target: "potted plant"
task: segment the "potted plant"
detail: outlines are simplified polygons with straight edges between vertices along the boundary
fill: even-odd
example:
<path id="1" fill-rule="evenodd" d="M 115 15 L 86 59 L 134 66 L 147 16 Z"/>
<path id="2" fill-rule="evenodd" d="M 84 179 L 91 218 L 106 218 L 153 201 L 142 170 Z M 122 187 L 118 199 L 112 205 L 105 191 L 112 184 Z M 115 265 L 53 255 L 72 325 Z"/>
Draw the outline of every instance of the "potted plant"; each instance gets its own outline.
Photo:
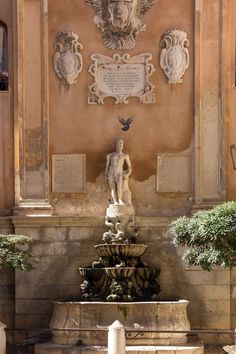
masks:
<path id="1" fill-rule="evenodd" d="M 226 203 L 219 205 L 212 209 L 200 211 L 190 218 L 185 216 L 179 218 L 171 224 L 170 232 L 173 237 L 173 241 L 176 246 L 179 245 L 185 247 L 183 258 L 187 266 L 200 266 L 202 269 L 210 271 L 214 265 L 229 268 L 236 266 L 236 202 L 226 202 Z"/>
<path id="2" fill-rule="evenodd" d="M 28 271 L 33 269 L 32 261 L 37 259 L 31 254 L 28 246 L 32 241 L 30 237 L 24 235 L 8 234 L 0 234 L 0 269 L 9 268 L 13 268 L 25 271 Z"/>

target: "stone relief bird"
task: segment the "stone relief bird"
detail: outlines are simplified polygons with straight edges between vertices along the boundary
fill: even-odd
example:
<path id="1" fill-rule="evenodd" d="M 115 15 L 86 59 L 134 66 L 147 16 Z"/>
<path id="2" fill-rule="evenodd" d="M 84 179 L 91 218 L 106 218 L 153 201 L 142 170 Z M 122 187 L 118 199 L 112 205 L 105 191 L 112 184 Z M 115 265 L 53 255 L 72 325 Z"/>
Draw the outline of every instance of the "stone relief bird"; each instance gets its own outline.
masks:
<path id="1" fill-rule="evenodd" d="M 129 130 L 130 126 L 131 122 L 132 124 L 133 118 L 131 117 L 127 119 L 121 118 L 123 117 L 118 116 L 119 123 L 120 122 L 123 126 L 124 127 L 120 129 L 124 131 L 125 131 Z"/>

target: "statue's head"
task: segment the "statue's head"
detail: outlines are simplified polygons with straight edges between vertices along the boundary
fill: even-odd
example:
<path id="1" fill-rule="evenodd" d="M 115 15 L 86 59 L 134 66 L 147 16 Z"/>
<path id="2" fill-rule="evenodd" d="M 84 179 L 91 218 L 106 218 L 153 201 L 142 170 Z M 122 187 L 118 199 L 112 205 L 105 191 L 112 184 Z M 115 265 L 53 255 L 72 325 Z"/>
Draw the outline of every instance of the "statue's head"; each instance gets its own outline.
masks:
<path id="1" fill-rule="evenodd" d="M 123 151 L 124 141 L 123 139 L 118 138 L 115 142 L 116 152 L 121 153 Z"/>

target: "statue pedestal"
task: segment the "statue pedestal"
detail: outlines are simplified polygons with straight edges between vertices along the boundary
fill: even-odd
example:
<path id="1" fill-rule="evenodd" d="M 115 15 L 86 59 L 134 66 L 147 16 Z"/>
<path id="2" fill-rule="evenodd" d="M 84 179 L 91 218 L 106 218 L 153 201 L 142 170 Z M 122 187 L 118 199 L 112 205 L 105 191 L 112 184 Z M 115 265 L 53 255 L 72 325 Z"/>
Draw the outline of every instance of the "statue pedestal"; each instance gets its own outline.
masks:
<path id="1" fill-rule="evenodd" d="M 132 204 L 124 204 L 126 205 L 120 204 L 109 204 L 108 208 L 106 210 L 106 216 L 109 217 L 116 217 L 116 216 L 120 217 L 124 217 L 126 216 L 130 218 L 130 217 L 134 217 L 134 209 Z"/>
<path id="2" fill-rule="evenodd" d="M 135 238 L 134 210 L 132 204 L 109 204 L 108 208 L 106 209 L 105 224 L 110 230 L 103 235 L 103 240 L 105 243 L 124 242 L 129 243 L 131 240 L 131 238 Z"/>

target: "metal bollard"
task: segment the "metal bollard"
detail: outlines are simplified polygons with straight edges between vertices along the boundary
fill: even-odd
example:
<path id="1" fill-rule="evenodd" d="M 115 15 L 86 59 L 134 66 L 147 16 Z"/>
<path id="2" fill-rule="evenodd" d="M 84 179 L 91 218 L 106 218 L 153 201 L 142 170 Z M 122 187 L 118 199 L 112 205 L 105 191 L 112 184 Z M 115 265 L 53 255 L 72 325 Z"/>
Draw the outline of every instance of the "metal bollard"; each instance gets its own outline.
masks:
<path id="1" fill-rule="evenodd" d="M 108 336 L 108 354 L 125 354 L 126 352 L 126 348 L 125 331 L 123 326 L 117 319 L 112 325 L 107 328 L 109 329 Z"/>
<path id="2" fill-rule="evenodd" d="M 6 336 L 5 331 L 6 325 L 1 322 L 0 323 L 0 354 L 6 354 Z"/>

